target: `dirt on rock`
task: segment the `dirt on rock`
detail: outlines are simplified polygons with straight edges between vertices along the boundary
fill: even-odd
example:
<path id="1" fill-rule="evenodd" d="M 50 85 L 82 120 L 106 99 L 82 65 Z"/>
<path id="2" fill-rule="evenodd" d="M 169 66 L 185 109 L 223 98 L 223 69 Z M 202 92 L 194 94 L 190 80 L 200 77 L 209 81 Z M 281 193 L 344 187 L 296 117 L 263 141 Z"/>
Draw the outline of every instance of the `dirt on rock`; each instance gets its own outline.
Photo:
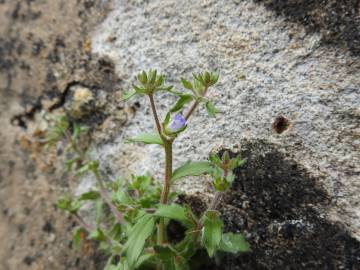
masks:
<path id="1" fill-rule="evenodd" d="M 56 209 L 55 204 L 58 198 L 72 186 L 76 186 L 77 182 L 67 174 L 57 160 L 57 152 L 44 155 L 44 144 L 35 138 L 41 138 L 45 123 L 41 121 L 42 111 L 61 111 L 71 86 L 81 84 L 89 86 L 95 93 L 101 85 L 102 91 L 111 91 L 116 85 L 117 80 L 110 60 L 96 58 L 91 51 L 91 43 L 89 38 L 92 28 L 104 18 L 110 7 L 108 1 L 76 0 L 65 1 L 21 0 L 2 0 L 0 5 L 0 120 L 2 127 L 0 131 L 0 218 L 0 269 L 102 269 L 103 257 L 95 252 L 94 244 L 86 241 L 81 250 L 72 249 L 72 230 L 77 224 L 65 214 Z"/>
<path id="2" fill-rule="evenodd" d="M 248 252 L 236 255 L 218 253 L 213 260 L 204 260 L 206 253 L 200 252 L 192 259 L 192 270 L 209 269 L 209 270 L 274 269 L 360 269 L 360 242 L 354 238 L 339 224 L 329 222 L 326 216 L 321 213 L 333 203 L 322 188 L 318 184 L 316 180 L 288 156 L 281 151 L 279 146 L 261 140 L 244 142 L 239 153 L 231 153 L 232 157 L 240 153 L 242 157 L 247 159 L 245 165 L 235 170 L 236 178 L 230 191 L 226 192 L 218 209 L 224 222 L 224 231 L 244 234 L 252 249 Z M 205 208 L 202 196 L 186 196 L 180 198 L 180 203 L 189 204 L 196 213 L 203 212 Z M 181 225 L 173 224 L 168 232 L 174 241 L 178 240 Z"/>
<path id="3" fill-rule="evenodd" d="M 279 0 L 254 0 L 257 2 L 263 3 L 268 8 L 275 11 L 277 15 L 284 15 L 289 21 L 303 24 L 309 32 L 320 32 L 322 35 L 322 40 L 323 44 L 327 44 L 347 47 L 348 50 L 355 55 L 360 55 L 360 0 L 332 0 L 328 1 L 318 0 L 311 1 L 303 0 L 291 0 L 287 1 Z"/>

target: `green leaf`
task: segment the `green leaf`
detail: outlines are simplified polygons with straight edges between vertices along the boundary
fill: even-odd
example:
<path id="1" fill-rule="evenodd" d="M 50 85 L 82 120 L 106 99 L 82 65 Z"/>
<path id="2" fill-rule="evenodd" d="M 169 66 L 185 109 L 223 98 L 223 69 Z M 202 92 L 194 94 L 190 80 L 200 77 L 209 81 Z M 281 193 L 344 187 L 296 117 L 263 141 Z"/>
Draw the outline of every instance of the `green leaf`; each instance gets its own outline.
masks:
<path id="1" fill-rule="evenodd" d="M 82 205 L 82 202 L 79 200 L 74 200 L 69 196 L 64 196 L 57 201 L 57 206 L 58 208 L 69 212 L 73 214 L 77 212 Z"/>
<path id="2" fill-rule="evenodd" d="M 136 94 L 142 95 L 147 94 L 147 89 L 139 87 L 135 85 L 133 85 L 134 91 L 135 89 Z"/>
<path id="3" fill-rule="evenodd" d="M 82 193 L 79 198 L 79 200 L 95 200 L 99 198 L 100 197 L 100 193 L 97 191 L 87 191 L 89 192 Z"/>
<path id="4" fill-rule="evenodd" d="M 203 245 L 206 249 L 210 257 L 212 257 L 219 246 L 222 238 L 222 228 L 223 224 L 221 220 L 220 220 L 218 216 L 218 212 L 216 211 L 210 210 L 212 211 L 207 211 L 205 215 L 204 216 L 204 220 L 202 232 L 202 243 Z"/>
<path id="5" fill-rule="evenodd" d="M 162 262 L 166 270 L 188 270 L 190 269 L 184 257 L 179 254 L 176 250 L 169 245 L 165 246 L 155 246 L 154 249 L 158 256 Z"/>
<path id="6" fill-rule="evenodd" d="M 82 204 L 79 200 L 76 200 L 72 201 L 72 202 L 69 209 L 67 210 L 71 213 L 75 213 L 81 208 Z"/>
<path id="7" fill-rule="evenodd" d="M 210 85 L 214 85 L 218 80 L 219 76 L 219 72 L 212 72 L 211 75 L 211 81 Z"/>
<path id="8" fill-rule="evenodd" d="M 157 255 L 160 259 L 164 266 L 166 270 L 176 270 L 175 266 L 175 262 L 174 257 L 175 259 L 176 254 L 173 250 L 168 247 L 170 246 L 155 246 L 154 249 Z"/>
<path id="9" fill-rule="evenodd" d="M 152 183 L 152 179 L 151 175 L 147 174 L 148 175 L 134 176 L 133 174 L 132 179 L 132 183 L 127 187 L 132 190 L 137 190 L 141 193 L 145 191 L 151 184 Z"/>
<path id="10" fill-rule="evenodd" d="M 112 200 L 116 203 L 122 205 L 132 205 L 134 202 L 130 195 L 124 190 L 120 189 L 118 191 L 112 194 Z"/>
<path id="11" fill-rule="evenodd" d="M 96 222 L 97 226 L 99 226 L 103 218 L 103 210 L 104 202 L 101 200 L 97 200 L 95 204 L 95 214 Z"/>
<path id="12" fill-rule="evenodd" d="M 104 233 L 101 229 L 97 228 L 94 232 L 93 230 L 89 235 L 89 238 L 95 240 L 99 241 L 103 241 L 107 238 L 106 237 Z"/>
<path id="13" fill-rule="evenodd" d="M 140 218 L 130 231 L 128 239 L 124 247 L 126 251 L 127 257 L 127 261 L 130 267 L 135 266 L 137 261 L 143 250 L 145 243 L 146 239 L 150 237 L 155 227 L 154 218 L 150 215 L 145 214 Z"/>
<path id="14" fill-rule="evenodd" d="M 143 254 L 145 255 L 141 255 L 137 261 L 135 267 L 136 269 L 143 265 L 144 263 L 154 257 L 154 254 Z"/>
<path id="15" fill-rule="evenodd" d="M 210 162 L 206 161 L 198 161 L 194 162 L 188 161 L 190 162 L 187 162 L 181 166 L 174 170 L 172 177 L 172 181 L 188 176 L 197 176 L 203 174 L 210 173 L 212 168 Z"/>
<path id="16" fill-rule="evenodd" d="M 163 217 L 171 219 L 178 221 L 183 224 L 187 227 L 191 227 L 192 223 L 188 216 L 186 212 L 186 208 L 183 207 L 177 204 L 172 204 L 170 205 L 160 205 L 156 212 L 153 214 L 156 216 Z"/>
<path id="17" fill-rule="evenodd" d="M 171 113 L 176 112 L 182 109 L 185 105 L 193 100 L 193 96 L 189 94 L 184 94 L 180 96 L 180 97 L 176 103 L 170 110 Z"/>
<path id="18" fill-rule="evenodd" d="M 236 253 L 241 252 L 245 252 L 250 250 L 250 246 L 243 235 L 242 234 L 226 233 L 222 235 L 222 239 L 218 249 L 225 252 Z"/>
<path id="19" fill-rule="evenodd" d="M 154 70 L 150 70 L 149 75 L 148 81 L 150 84 L 154 84 L 156 80 L 157 76 L 157 71 L 156 69 Z"/>
<path id="20" fill-rule="evenodd" d="M 117 223 L 116 222 L 108 232 L 108 235 L 114 240 L 119 242 L 121 240 L 122 234 L 122 229 L 121 224 Z"/>
<path id="21" fill-rule="evenodd" d="M 221 113 L 221 111 L 216 108 L 213 104 L 213 103 L 209 101 L 208 100 L 205 104 L 206 109 L 208 114 L 210 115 L 208 116 L 214 117 L 216 117 L 214 116 L 218 113 Z"/>
<path id="22" fill-rule="evenodd" d="M 146 133 L 140 134 L 134 137 L 130 138 L 126 140 L 127 143 L 134 142 L 141 142 L 147 144 L 156 144 L 163 145 L 163 142 L 160 136 L 157 132 L 152 132 L 150 133 Z"/>
<path id="23" fill-rule="evenodd" d="M 85 164 L 79 168 L 76 172 L 76 175 L 79 176 L 84 174 L 88 172 L 89 170 L 89 163 L 87 163 Z"/>
<path id="24" fill-rule="evenodd" d="M 138 93 L 135 91 L 124 91 L 123 95 L 122 96 L 123 99 L 121 100 L 126 101 L 130 99 Z"/>
<path id="25" fill-rule="evenodd" d="M 146 72 L 144 71 L 143 71 L 139 74 L 138 75 L 138 80 L 144 85 L 146 84 L 148 79 L 147 76 Z"/>
<path id="26" fill-rule="evenodd" d="M 184 78 L 181 78 L 181 81 L 183 85 L 186 89 L 192 90 L 193 88 L 192 84 L 190 83 L 192 82 L 190 82 Z"/>

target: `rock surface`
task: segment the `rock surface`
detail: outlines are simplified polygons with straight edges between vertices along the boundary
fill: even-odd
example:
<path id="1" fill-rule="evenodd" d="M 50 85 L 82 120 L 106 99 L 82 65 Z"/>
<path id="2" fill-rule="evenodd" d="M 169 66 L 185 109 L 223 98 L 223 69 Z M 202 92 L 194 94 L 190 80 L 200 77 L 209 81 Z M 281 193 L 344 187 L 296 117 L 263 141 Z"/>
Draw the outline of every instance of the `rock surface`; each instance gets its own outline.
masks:
<path id="1" fill-rule="evenodd" d="M 93 50 L 102 56 L 107 56 L 114 61 L 118 75 L 124 79 L 123 89 L 131 88 L 136 72 L 143 69 L 158 68 L 167 75 L 170 83 L 180 86 L 176 79 L 202 69 L 219 70 L 221 75 L 219 85 L 208 94 L 224 113 L 214 118 L 209 118 L 202 108 L 193 118 L 189 129 L 180 137 L 175 146 L 175 166 L 188 159 L 199 160 L 206 158 L 211 150 L 221 148 L 230 148 L 241 145 L 244 139 L 264 140 L 290 155 L 298 165 L 307 169 L 325 189 L 331 199 L 331 204 L 324 214 L 333 221 L 341 221 L 355 237 L 360 237 L 359 179 L 360 175 L 360 119 L 357 113 L 360 106 L 360 79 L 358 75 L 360 66 L 359 57 L 348 54 L 345 48 L 322 46 L 322 34 L 316 33 L 308 34 L 301 25 L 290 24 L 261 5 L 248 1 L 209 1 L 192 2 L 182 1 L 155 1 L 138 3 L 133 1 L 116 1 L 116 6 L 97 30 L 92 40 Z M 162 150 L 155 146 L 140 146 L 124 144 L 124 138 L 154 128 L 146 100 L 139 100 L 141 106 L 134 118 L 115 140 L 96 148 L 96 153 L 109 173 L 114 175 L 148 171 L 158 176 L 162 173 L 162 163 L 153 162 L 162 158 Z M 190 179 L 180 184 L 185 191 L 207 191 L 206 178 L 199 182 Z M 158 95 L 157 100 L 162 117 L 166 108 L 173 100 L 163 95 Z M 286 130 L 279 131 L 277 125 L 282 125 L 278 117 L 288 119 Z M 116 40 L 108 41 L 110 36 L 115 36 Z"/>
<path id="2" fill-rule="evenodd" d="M 76 223 L 55 207 L 56 200 L 72 187 L 77 185 L 76 181 L 62 170 L 62 160 L 57 160 L 57 153 L 43 154 L 44 144 L 40 141 L 47 126 L 44 117 L 46 111 L 52 110 L 54 115 L 61 110 L 69 87 L 81 84 L 89 85 L 95 89 L 96 84 L 100 84 L 103 90 L 109 89 L 109 83 L 115 87 L 110 62 L 93 57 L 91 53 L 90 30 L 106 15 L 108 1 L 74 0 L 64 1 L 0 0 L 0 96 L 0 223 L 0 269 L 102 269 L 103 257 L 96 253 L 93 243 L 86 241 L 83 250 L 77 251 L 72 248 L 72 231 Z"/>
<path id="3" fill-rule="evenodd" d="M 137 72 L 143 69 L 157 68 L 168 76 L 168 82 L 180 89 L 179 78 L 204 69 L 219 70 L 221 75 L 217 86 L 208 95 L 224 113 L 209 119 L 203 107 L 192 117 L 190 127 L 178 139 L 175 146 L 175 167 L 188 159 L 204 160 L 211 151 L 231 150 L 248 158 L 248 163 L 236 172 L 237 178 L 233 188 L 225 197 L 221 207 L 227 231 L 244 231 L 252 246 L 253 253 L 224 258 L 222 268 L 212 265 L 208 269 L 360 269 L 360 183 L 360 116 L 359 1 L 314 1 L 310 6 L 306 1 L 248 0 L 220 1 L 212 0 L 194 1 L 172 0 L 137 1 L 112 0 L 112 11 L 107 13 L 108 1 L 43 1 L 0 0 L 0 14 L 5 23 L 1 24 L 0 53 L 0 118 L 2 123 L 0 153 L 0 238 L 9 240 L 0 245 L 0 269 L 101 269 L 103 258 L 93 253 L 94 247 L 88 243 L 85 250 L 75 253 L 71 248 L 70 231 L 74 224 L 53 208 L 56 199 L 66 191 L 79 192 L 90 187 L 94 179 L 83 178 L 80 185 L 62 170 L 60 151 L 44 163 L 41 142 L 36 141 L 46 127 L 45 116 L 65 111 L 72 120 L 90 125 L 92 132 L 92 155 L 100 160 L 102 172 L 110 178 L 148 171 L 161 180 L 163 154 L 159 146 L 124 144 L 124 139 L 154 128 L 146 99 L 135 99 L 126 104 L 121 101 L 122 91 L 130 88 Z M 203 205 L 213 195 L 208 178 L 184 179 L 177 187 L 193 195 L 195 205 Z M 161 116 L 174 99 L 165 95 L 157 95 L 157 102 Z"/>

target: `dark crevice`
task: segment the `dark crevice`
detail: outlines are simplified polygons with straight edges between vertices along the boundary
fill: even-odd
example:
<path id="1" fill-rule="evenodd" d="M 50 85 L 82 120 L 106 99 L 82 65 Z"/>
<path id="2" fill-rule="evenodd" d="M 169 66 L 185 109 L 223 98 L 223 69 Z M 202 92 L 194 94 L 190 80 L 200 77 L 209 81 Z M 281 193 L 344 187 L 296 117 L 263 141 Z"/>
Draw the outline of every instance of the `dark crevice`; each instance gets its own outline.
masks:
<path id="1" fill-rule="evenodd" d="M 191 269 L 223 270 L 286 269 L 360 269 L 360 242 L 353 238 L 341 224 L 335 224 L 326 218 L 327 209 L 331 206 L 331 199 L 318 180 L 313 177 L 300 165 L 289 156 L 280 151 L 280 146 L 259 140 L 244 142 L 239 152 L 247 161 L 244 166 L 235 170 L 236 178 L 230 191 L 226 193 L 219 208 L 225 225 L 223 229 L 227 232 L 243 232 L 250 244 L 251 252 L 235 255 L 218 253 L 216 258 L 212 260 L 205 259 L 206 255 L 202 256 L 203 260 L 201 265 L 201 256 L 195 259 Z M 191 196 L 191 206 L 199 211 L 203 211 L 199 206 L 203 205 L 201 196 L 197 197 L 198 202 L 194 203 L 195 197 Z M 231 153 L 231 157 L 237 155 L 238 153 Z"/>
<path id="2" fill-rule="evenodd" d="M 15 126 L 18 126 L 22 128 L 27 129 L 27 121 L 35 119 L 34 118 L 35 113 L 41 110 L 42 109 L 41 98 L 38 98 L 34 105 L 31 106 L 30 109 L 21 114 L 18 114 L 14 116 L 10 119 L 10 123 Z"/>
<path id="3" fill-rule="evenodd" d="M 360 56 L 360 0 L 315 0 L 311 1 L 307 0 L 254 0 L 255 2 L 264 4 L 268 9 L 273 10 L 278 16 L 283 16 L 289 21 L 304 25 L 306 30 L 309 32 L 319 32 L 322 36 L 322 43 L 334 46 L 342 46 L 348 49 L 353 55 Z"/>

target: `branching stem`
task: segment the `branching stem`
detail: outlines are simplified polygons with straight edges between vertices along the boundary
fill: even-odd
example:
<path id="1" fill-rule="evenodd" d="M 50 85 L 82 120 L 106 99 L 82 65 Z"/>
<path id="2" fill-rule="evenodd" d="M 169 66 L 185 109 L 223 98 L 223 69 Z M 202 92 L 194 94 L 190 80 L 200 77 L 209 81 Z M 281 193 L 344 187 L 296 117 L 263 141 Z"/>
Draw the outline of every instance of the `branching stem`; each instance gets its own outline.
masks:
<path id="1" fill-rule="evenodd" d="M 189 111 L 185 114 L 185 120 L 188 120 L 193 113 L 196 109 L 200 103 L 200 101 L 199 100 L 195 100 L 190 107 Z M 204 90 L 203 94 L 203 98 L 205 96 L 208 90 L 208 88 L 207 86 Z"/>
<path id="2" fill-rule="evenodd" d="M 216 209 L 221 202 L 223 194 L 223 192 L 219 191 L 217 191 L 214 196 L 210 204 L 209 209 L 210 210 L 216 210 Z"/>
<path id="3" fill-rule="evenodd" d="M 90 233 L 96 229 L 97 228 L 92 227 L 91 225 L 87 223 L 76 213 L 73 214 L 74 219 L 78 222 L 80 226 L 84 228 L 88 233 Z"/>
<path id="4" fill-rule="evenodd" d="M 168 202 L 168 198 L 170 190 L 172 173 L 172 148 L 173 140 L 171 139 L 169 140 L 165 138 L 163 138 L 164 143 L 165 155 L 165 171 L 164 184 L 161 195 L 160 202 L 162 204 L 167 204 Z M 163 218 L 160 219 L 159 227 L 158 228 L 159 232 L 158 236 L 159 238 L 158 240 L 160 244 L 164 244 L 166 241 L 166 232 L 165 223 Z"/>
<path id="5" fill-rule="evenodd" d="M 103 182 L 99 174 L 100 173 L 94 172 L 95 176 L 100 188 L 99 191 L 101 196 L 106 203 L 109 207 L 111 211 L 114 215 L 118 223 L 119 222 L 121 224 L 125 224 L 125 221 L 122 213 L 118 211 L 118 210 L 114 204 L 113 203 Z"/>
<path id="6" fill-rule="evenodd" d="M 161 126 L 156 109 L 155 103 L 154 100 L 153 94 L 149 94 L 148 96 L 149 96 L 150 103 L 152 111 L 156 125 L 156 127 L 160 136 L 162 136 L 162 131 Z"/>

